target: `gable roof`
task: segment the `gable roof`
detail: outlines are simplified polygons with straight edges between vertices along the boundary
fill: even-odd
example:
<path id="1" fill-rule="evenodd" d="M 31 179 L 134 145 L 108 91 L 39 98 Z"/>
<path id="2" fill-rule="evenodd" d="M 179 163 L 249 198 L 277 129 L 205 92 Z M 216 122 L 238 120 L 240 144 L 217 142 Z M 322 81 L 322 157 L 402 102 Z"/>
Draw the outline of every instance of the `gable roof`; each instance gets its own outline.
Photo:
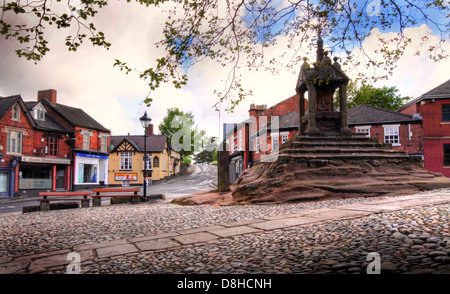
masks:
<path id="1" fill-rule="evenodd" d="M 416 98 L 408 102 L 404 105 L 399 108 L 398 111 L 400 111 L 405 109 L 412 105 L 417 103 L 423 100 L 430 99 L 437 99 L 450 98 L 450 78 L 449 80 L 436 87 Z"/>
<path id="2" fill-rule="evenodd" d="M 421 118 L 415 117 L 405 114 L 376 107 L 363 104 L 361 104 L 349 109 L 348 110 L 348 121 L 349 125 L 366 124 L 388 123 L 395 122 L 417 122 L 421 120 Z"/>
<path id="3" fill-rule="evenodd" d="M 57 112 L 59 114 L 72 124 L 72 125 L 105 132 L 111 132 L 81 109 L 68 106 L 60 104 L 55 105 L 45 99 L 41 99 L 41 103 Z"/>
<path id="4" fill-rule="evenodd" d="M 14 104 L 18 103 L 24 112 L 32 126 L 34 127 L 36 126 L 35 122 L 28 111 L 27 108 L 20 95 L 11 95 L 13 96 L 4 97 L 0 97 L 0 119 L 4 117 L 8 111 L 12 108 Z"/>
<path id="5" fill-rule="evenodd" d="M 33 119 L 36 125 L 36 128 L 42 130 L 46 131 L 50 131 L 62 133 L 72 133 L 72 131 L 66 128 L 59 123 L 53 118 L 46 113 L 45 114 L 45 120 L 41 120 L 35 119 L 34 118 L 33 115 L 30 115 Z M 25 101 L 24 103 L 27 108 L 29 112 L 39 104 L 39 102 L 31 101 Z"/>
<path id="6" fill-rule="evenodd" d="M 131 144 L 136 150 L 140 152 L 144 152 L 144 135 L 131 135 L 129 136 L 111 136 L 111 144 L 115 148 L 111 151 L 115 151 L 123 142 L 127 142 Z M 163 152 L 166 145 L 167 139 L 167 135 L 147 135 L 146 146 L 147 152 Z"/>
<path id="7" fill-rule="evenodd" d="M 0 120 L 6 114 L 17 101 L 21 99 L 21 96 L 19 95 L 14 95 L 12 96 L 4 97 L 0 97 Z"/>

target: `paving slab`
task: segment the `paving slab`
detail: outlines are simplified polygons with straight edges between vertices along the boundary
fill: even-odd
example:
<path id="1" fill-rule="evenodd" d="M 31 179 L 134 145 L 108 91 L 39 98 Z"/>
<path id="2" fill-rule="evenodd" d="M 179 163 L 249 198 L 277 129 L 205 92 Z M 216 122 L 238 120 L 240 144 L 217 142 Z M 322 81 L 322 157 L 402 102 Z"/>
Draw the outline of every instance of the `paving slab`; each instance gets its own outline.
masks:
<path id="1" fill-rule="evenodd" d="M 120 245 L 98 248 L 96 249 L 97 255 L 99 259 L 106 258 L 113 256 L 119 255 L 123 255 L 131 253 L 138 252 L 138 250 L 134 245 L 130 244 L 120 244 Z"/>
<path id="2" fill-rule="evenodd" d="M 118 239 L 120 240 L 116 240 L 99 242 L 85 243 L 86 244 L 77 245 L 73 247 L 73 251 L 77 252 L 91 249 L 91 250 L 104 247 L 109 247 L 114 246 L 127 244 L 128 242 L 124 239 Z"/>
<path id="3" fill-rule="evenodd" d="M 316 219 L 301 217 L 297 217 L 295 218 L 291 218 L 281 219 L 271 220 L 259 223 L 252 224 L 248 225 L 254 228 L 265 230 L 272 230 L 285 228 L 293 226 L 297 226 L 300 225 L 313 223 L 319 221 Z"/>
<path id="4" fill-rule="evenodd" d="M 233 227 L 247 225 L 251 224 L 258 223 L 265 221 L 265 219 L 261 219 L 263 218 L 259 219 L 253 219 L 238 221 L 225 224 L 221 224 L 225 227 Z"/>
<path id="5" fill-rule="evenodd" d="M 162 238 L 164 239 L 158 239 L 148 240 L 140 242 L 135 243 L 135 244 L 139 249 L 143 251 L 152 250 L 166 249 L 175 247 L 179 247 L 180 245 L 179 243 L 171 239 L 167 238 Z"/>
<path id="6" fill-rule="evenodd" d="M 219 229 L 209 230 L 210 233 L 217 235 L 220 237 L 228 237 L 236 235 L 240 235 L 244 234 L 260 232 L 262 230 L 253 227 L 247 226 L 237 226 L 235 227 L 225 228 Z"/>
<path id="7" fill-rule="evenodd" d="M 318 209 L 310 210 L 300 213 L 300 215 L 304 216 L 318 220 L 334 220 L 348 218 L 370 215 L 372 211 L 360 210 L 348 210 L 340 208 L 322 208 Z"/>
<path id="8" fill-rule="evenodd" d="M 12 274 L 25 273 L 25 269 L 26 269 L 29 262 L 30 261 L 24 260 L 20 261 L 15 261 L 8 263 L 0 264 L 0 274 Z"/>
<path id="9" fill-rule="evenodd" d="M 45 257 L 32 261 L 32 262 L 29 267 L 29 271 L 32 272 L 38 272 L 47 268 L 58 266 L 60 266 L 67 265 L 73 261 L 72 259 L 67 260 L 68 254 L 64 253 L 64 254 L 48 256 L 49 257 Z"/>
<path id="10" fill-rule="evenodd" d="M 146 236 L 129 239 L 129 241 L 133 243 L 145 241 L 150 240 L 160 239 L 177 236 L 180 235 L 176 232 L 169 232 L 167 233 L 163 233 L 155 235 Z"/>
<path id="11" fill-rule="evenodd" d="M 207 226 L 191 229 L 189 229 L 177 231 L 177 233 L 182 234 L 190 234 L 194 233 L 203 232 L 213 229 L 225 228 L 223 227 L 225 226 L 217 225 L 213 225 L 211 226 Z"/>
<path id="12" fill-rule="evenodd" d="M 216 235 L 212 234 L 208 232 L 200 232 L 196 233 L 188 234 L 172 237 L 174 239 L 184 245 L 192 244 L 201 242 L 205 242 L 218 239 L 219 237 Z"/>

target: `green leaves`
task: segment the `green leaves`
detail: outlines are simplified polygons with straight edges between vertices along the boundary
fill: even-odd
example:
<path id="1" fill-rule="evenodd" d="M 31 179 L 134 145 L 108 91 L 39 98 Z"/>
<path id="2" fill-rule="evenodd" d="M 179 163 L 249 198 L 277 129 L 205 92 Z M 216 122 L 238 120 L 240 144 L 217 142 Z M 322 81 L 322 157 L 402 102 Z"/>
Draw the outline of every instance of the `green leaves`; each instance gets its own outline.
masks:
<path id="1" fill-rule="evenodd" d="M 70 13 L 52 12 L 53 3 L 46 0 L 39 0 L 41 1 L 23 2 L 19 1 L 15 2 L 3 2 L 3 6 L 0 6 L 0 33 L 6 39 L 11 38 L 15 38 L 19 44 L 25 44 L 23 48 L 16 50 L 17 55 L 36 62 L 40 61 L 49 52 L 48 43 L 45 36 L 46 27 L 54 26 L 58 29 L 65 29 L 75 25 L 78 33 L 74 36 L 67 36 L 65 44 L 70 51 L 76 51 L 86 38 L 90 35 L 89 39 L 94 46 L 100 46 L 108 49 L 112 45 L 105 38 L 103 32 L 97 32 L 94 24 L 86 21 L 93 17 L 98 13 L 97 9 L 106 6 L 108 1 L 100 0 L 83 0 L 79 1 L 69 0 L 67 4 L 68 6 L 66 10 L 54 9 L 60 11 L 70 11 Z M 18 18 L 27 20 L 26 22 L 12 25 L 11 21 L 11 13 L 18 15 L 26 15 L 26 18 Z M 73 8 L 70 4 L 77 5 Z"/>

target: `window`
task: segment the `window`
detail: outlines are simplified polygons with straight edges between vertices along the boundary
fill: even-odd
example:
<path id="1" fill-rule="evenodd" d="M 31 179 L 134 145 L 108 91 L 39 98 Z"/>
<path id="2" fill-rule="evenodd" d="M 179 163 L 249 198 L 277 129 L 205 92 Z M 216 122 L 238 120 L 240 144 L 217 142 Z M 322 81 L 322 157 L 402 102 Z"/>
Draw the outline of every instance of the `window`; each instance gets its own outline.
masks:
<path id="1" fill-rule="evenodd" d="M 97 171 L 98 169 L 97 165 L 89 164 L 84 164 L 80 163 L 78 167 L 78 183 L 97 183 L 98 181 L 97 177 L 98 177 Z"/>
<path id="2" fill-rule="evenodd" d="M 35 108 L 35 119 L 41 120 L 45 120 L 45 112 L 42 110 L 37 108 L 36 110 Z"/>
<path id="3" fill-rule="evenodd" d="M 399 135 L 399 125 L 397 125 L 387 126 L 383 125 L 384 129 L 384 138 L 385 136 L 384 142 L 392 144 L 394 146 L 400 146 Z"/>
<path id="4" fill-rule="evenodd" d="M 143 158 L 145 166 L 145 169 L 148 170 L 152 170 L 152 155 L 147 155 L 147 160 L 145 160 L 145 155 Z"/>
<path id="5" fill-rule="evenodd" d="M 123 170 L 132 170 L 132 152 L 121 152 L 120 155 L 120 169 Z"/>
<path id="6" fill-rule="evenodd" d="M 272 152 L 277 151 L 278 151 L 279 145 L 279 135 L 278 133 L 274 133 L 272 134 L 271 134 L 272 150 Z"/>
<path id="7" fill-rule="evenodd" d="M 156 155 L 155 158 L 153 160 L 153 166 L 155 167 L 159 167 L 159 159 Z"/>
<path id="8" fill-rule="evenodd" d="M 100 138 L 101 143 L 100 150 L 101 152 L 105 152 L 106 154 L 107 150 L 107 141 L 108 137 L 104 136 L 103 136 L 101 137 Z"/>
<path id="9" fill-rule="evenodd" d="M 450 121 L 450 105 L 442 105 L 442 121 Z"/>
<path id="10" fill-rule="evenodd" d="M 21 154 L 22 152 L 22 134 L 21 132 L 13 131 L 8 131 L 7 134 L 7 151 L 8 153 L 12 153 Z"/>
<path id="11" fill-rule="evenodd" d="M 90 150 L 90 132 L 84 131 L 83 134 L 83 149 L 86 150 Z"/>
<path id="12" fill-rule="evenodd" d="M 446 166 L 450 167 L 450 144 L 443 144 L 444 146 L 444 166 Z"/>
<path id="13" fill-rule="evenodd" d="M 281 133 L 281 140 L 282 144 L 288 141 L 289 139 L 289 133 Z"/>
<path id="14" fill-rule="evenodd" d="M 360 133 L 365 134 L 366 137 L 370 138 L 370 126 L 357 126 L 359 127 L 355 127 L 356 131 L 356 133 Z"/>
<path id="15" fill-rule="evenodd" d="M 17 104 L 16 103 L 13 107 L 12 112 L 12 119 L 14 120 L 18 120 L 20 119 L 19 115 L 20 115 L 19 109 L 19 105 Z"/>
<path id="16" fill-rule="evenodd" d="M 58 138 L 56 137 L 47 137 L 47 145 L 48 151 L 47 155 L 53 156 L 57 156 L 58 154 Z"/>
<path id="17" fill-rule="evenodd" d="M 238 150 L 241 151 L 243 150 L 243 146 L 242 133 L 242 129 L 239 133 L 238 141 L 239 145 Z"/>
<path id="18" fill-rule="evenodd" d="M 260 150 L 259 143 L 259 137 L 256 137 L 255 142 L 257 143 L 255 145 L 257 146 L 255 147 L 256 149 L 255 153 L 258 154 Z"/>

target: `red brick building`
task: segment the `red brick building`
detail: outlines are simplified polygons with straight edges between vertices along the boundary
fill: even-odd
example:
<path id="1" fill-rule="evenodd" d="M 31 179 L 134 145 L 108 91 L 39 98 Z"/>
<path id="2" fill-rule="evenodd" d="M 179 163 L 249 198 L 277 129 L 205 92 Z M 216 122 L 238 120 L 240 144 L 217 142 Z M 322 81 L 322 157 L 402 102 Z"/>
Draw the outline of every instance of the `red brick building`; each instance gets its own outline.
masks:
<path id="1" fill-rule="evenodd" d="M 352 132 L 363 133 L 372 138 L 376 138 L 383 143 L 391 143 L 393 149 L 407 152 L 411 156 L 417 156 L 422 158 L 426 169 L 440 173 L 450 178 L 450 80 L 404 105 L 397 112 L 366 105 L 360 105 L 348 110 L 348 123 Z M 249 112 L 249 119 L 238 124 L 226 132 L 226 139 L 229 147 L 230 167 L 230 183 L 234 182 L 242 172 L 256 161 L 264 160 L 264 156 L 272 154 L 279 146 L 297 134 L 298 126 L 299 96 L 295 95 L 269 108 L 265 105 L 251 105 Z M 308 109 L 307 104 L 304 109 Z"/>
<path id="2" fill-rule="evenodd" d="M 81 164 L 86 160 L 96 161 L 97 165 L 92 164 L 89 185 L 99 185 L 101 173 L 100 155 L 102 156 L 105 173 L 103 177 L 107 179 L 107 163 L 108 159 L 107 146 L 109 146 L 109 130 L 104 128 L 81 110 L 62 105 L 56 103 L 56 90 L 39 91 L 37 101 L 24 101 L 20 95 L 5 97 L 0 97 L 0 197 L 10 197 L 26 195 L 35 195 L 40 191 L 71 190 L 79 186 L 84 187 L 77 182 L 74 175 L 80 175 L 80 169 L 86 170 Z M 74 124 L 73 120 L 83 120 L 83 122 Z M 82 158 L 77 161 L 78 157 L 87 157 L 87 159 Z M 81 134 L 89 134 L 89 138 Z"/>
<path id="3" fill-rule="evenodd" d="M 419 116 L 422 117 L 422 141 L 423 147 L 424 167 L 431 171 L 441 173 L 447 177 L 450 177 L 450 79 L 444 83 L 438 86 L 415 99 L 412 100 L 399 109 L 400 113 Z"/>
<path id="4" fill-rule="evenodd" d="M 265 105 L 259 105 L 251 104 L 249 111 L 249 118 L 239 124 L 232 126 L 232 128 L 226 131 L 226 138 L 229 150 L 230 164 L 229 168 L 230 172 L 230 182 L 233 183 L 245 169 L 251 166 L 253 162 L 264 160 L 264 156 L 272 154 L 277 151 L 279 146 L 297 134 L 298 126 L 299 96 L 295 94 L 269 108 Z"/>
<path id="5" fill-rule="evenodd" d="M 422 118 L 417 115 L 410 115 L 362 104 L 354 107 L 348 110 L 348 120 L 350 129 L 356 133 L 363 133 L 370 138 L 375 138 L 382 143 L 390 143 L 393 149 L 407 152 L 411 156 L 418 156 L 423 158 L 422 129 Z"/>

